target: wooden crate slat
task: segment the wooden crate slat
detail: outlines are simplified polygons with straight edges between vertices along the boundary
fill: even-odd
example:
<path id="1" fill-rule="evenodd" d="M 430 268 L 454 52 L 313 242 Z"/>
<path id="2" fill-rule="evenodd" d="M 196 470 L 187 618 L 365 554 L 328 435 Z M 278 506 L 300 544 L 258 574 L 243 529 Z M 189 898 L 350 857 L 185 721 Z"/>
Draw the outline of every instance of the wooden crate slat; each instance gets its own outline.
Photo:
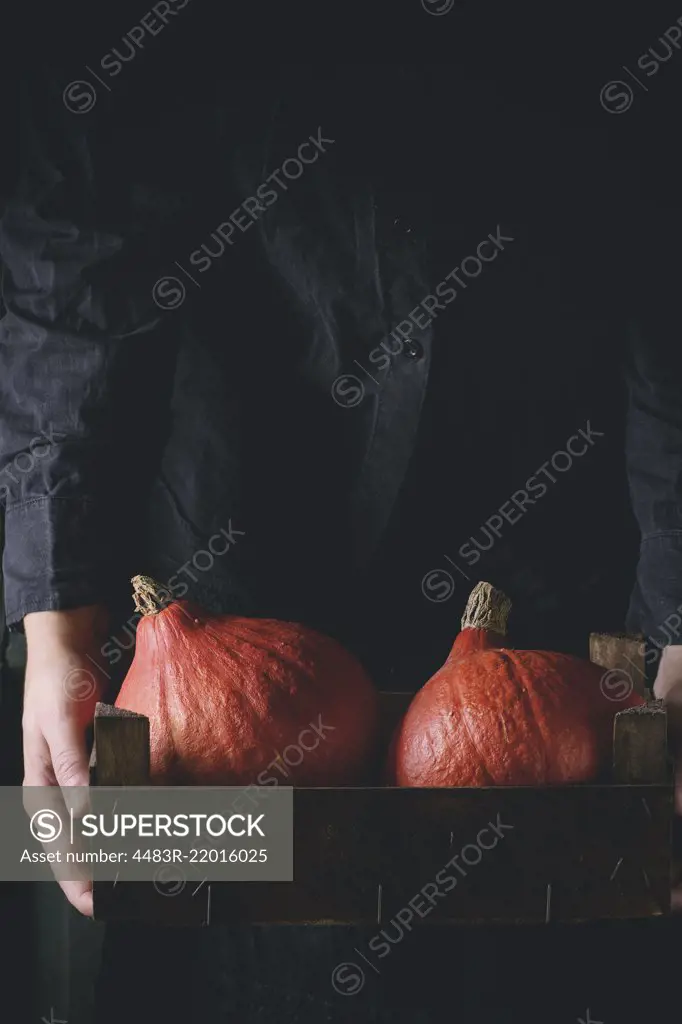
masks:
<path id="1" fill-rule="evenodd" d="M 290 883 L 205 883 L 196 895 L 190 882 L 179 895 L 165 896 L 150 883 L 95 883 L 95 915 L 98 919 L 199 926 L 235 922 L 268 923 L 352 923 L 385 928 L 417 896 L 429 883 L 438 885 L 439 871 L 457 880 L 453 889 L 435 901 L 423 924 L 532 923 L 655 916 L 669 912 L 673 781 L 665 747 L 665 710 L 658 701 L 642 709 L 618 713 L 614 723 L 614 774 L 620 783 L 543 788 L 433 789 L 368 788 L 348 789 L 298 789 L 294 791 L 294 881 Z M 102 785 L 139 785 L 148 783 L 149 743 L 147 720 L 98 705 L 94 731 L 98 754 L 92 782 Z M 480 831 L 499 819 L 514 827 L 474 864 L 461 860 L 463 846 L 472 860 Z M 405 694 L 382 694 L 385 742 L 411 699 Z M 456 854 L 465 876 L 446 863 Z M 118 743 L 117 730 L 125 731 L 125 744 Z M 421 921 L 416 911 L 413 926 Z"/>
<path id="2" fill-rule="evenodd" d="M 514 921 L 533 922 L 652 916 L 669 911 L 671 791 L 663 786 L 588 786 L 538 789 L 438 790 L 296 790 L 295 795 L 295 881 L 291 883 L 211 883 L 210 924 L 237 921 L 383 924 L 391 919 L 443 871 L 458 881 L 449 894 L 437 899 L 425 922 Z M 128 883 L 116 888 L 147 890 L 144 903 L 136 899 L 130 913 L 154 913 L 158 922 L 206 924 L 206 906 L 190 900 L 190 884 L 180 897 L 154 896 L 152 884 Z M 476 837 L 489 821 L 495 822 L 503 800 L 502 823 L 514 825 L 476 864 L 458 861 L 466 877 L 445 863 L 468 845 L 467 860 L 477 860 Z M 368 820 L 374 824 L 370 838 L 364 828 Z M 378 885 L 383 889 L 379 917 Z M 483 841 L 492 844 L 489 832 Z"/>

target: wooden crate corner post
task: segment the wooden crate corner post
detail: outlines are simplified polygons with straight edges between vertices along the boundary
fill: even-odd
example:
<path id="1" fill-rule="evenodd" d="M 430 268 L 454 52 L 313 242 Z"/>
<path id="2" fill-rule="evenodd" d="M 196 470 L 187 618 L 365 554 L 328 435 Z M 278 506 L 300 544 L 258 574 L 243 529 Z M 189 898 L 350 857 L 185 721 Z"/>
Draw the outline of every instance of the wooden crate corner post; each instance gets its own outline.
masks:
<path id="1" fill-rule="evenodd" d="M 617 699 L 617 692 L 634 691 L 647 700 L 652 696 L 647 682 L 646 669 L 646 641 L 642 635 L 591 633 L 589 639 L 589 653 L 590 661 L 606 670 L 602 682 L 605 695 L 607 690 L 613 693 L 612 699 Z"/>
<path id="2" fill-rule="evenodd" d="M 623 710 L 617 713 L 614 720 L 613 751 L 613 782 L 637 785 L 648 784 L 665 784 L 671 780 L 671 770 L 668 753 L 667 738 L 667 713 L 663 701 L 652 700 L 643 705 Z"/>
<path id="3" fill-rule="evenodd" d="M 94 740 L 90 766 L 90 784 L 102 786 L 145 786 L 150 784 L 150 762 L 149 719 L 136 713 L 98 702 L 95 709 L 94 722 Z"/>

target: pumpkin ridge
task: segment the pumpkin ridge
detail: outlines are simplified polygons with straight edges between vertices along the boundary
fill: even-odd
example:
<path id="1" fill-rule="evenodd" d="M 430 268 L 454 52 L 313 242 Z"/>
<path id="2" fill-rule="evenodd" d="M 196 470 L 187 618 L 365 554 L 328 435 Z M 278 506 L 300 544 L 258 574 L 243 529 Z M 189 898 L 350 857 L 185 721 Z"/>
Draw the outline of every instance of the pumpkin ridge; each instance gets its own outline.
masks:
<path id="1" fill-rule="evenodd" d="M 196 624 L 196 619 L 182 602 L 177 602 L 174 606 L 175 614 L 169 618 L 172 625 L 173 646 L 178 645 L 190 658 L 192 654 L 192 642 L 190 638 L 191 634 L 186 633 L 181 627 L 182 623 L 182 616 L 189 618 L 192 623 Z M 179 701 L 183 712 L 182 731 L 191 733 L 190 718 L 189 712 L 194 714 L 201 706 L 201 699 L 196 687 L 190 684 L 192 699 L 191 703 L 187 701 L 187 694 Z M 173 764 L 176 769 L 182 764 L 182 760 L 175 735 L 169 732 L 173 749 Z M 164 715 L 170 719 L 170 706 L 167 698 L 163 701 Z M 207 638 L 206 623 L 203 622 L 202 637 Z M 181 689 L 187 689 L 187 684 L 182 682 Z M 178 699 L 177 692 L 174 699 Z"/>
<path id="2" fill-rule="evenodd" d="M 275 700 L 264 700 L 262 710 L 248 692 L 247 679 L 243 670 L 244 663 L 248 667 L 248 658 L 235 646 L 228 647 L 223 639 L 208 623 L 203 624 L 205 633 L 211 639 L 218 654 L 228 651 L 230 657 L 235 663 L 235 675 L 231 677 L 232 688 L 242 701 L 243 716 L 246 721 L 255 721 L 259 723 L 259 744 L 266 745 L 279 757 L 280 734 L 283 714 L 296 727 L 300 727 L 300 722 L 290 716 L 287 709 L 287 695 L 277 679 L 269 690 Z M 272 649 L 257 630 L 246 629 L 240 638 L 244 644 L 255 648 L 265 654 L 271 653 Z M 292 653 L 283 654 L 278 650 L 278 660 L 285 662 L 292 666 L 296 665 L 301 670 L 300 664 Z M 273 724 L 279 717 L 280 730 L 265 726 L 263 710 L 272 713 Z M 304 674 L 311 684 L 315 683 L 314 674 L 305 668 Z M 249 635 L 257 639 L 260 643 L 255 643 L 250 639 Z M 270 622 L 274 620 L 256 620 L 260 622 Z M 288 644 L 289 648 L 294 648 L 294 644 Z"/>
<path id="3" fill-rule="evenodd" d="M 511 669 L 509 675 L 513 679 L 522 699 L 523 704 L 530 709 L 530 714 L 524 716 L 524 723 L 531 725 L 536 740 L 533 747 L 542 754 L 544 778 L 546 782 L 550 777 L 549 750 L 552 744 L 552 737 L 544 733 L 537 714 L 537 705 L 533 699 L 532 689 L 528 684 L 528 672 L 522 655 L 527 652 L 518 652 L 503 648 L 499 653 L 504 656 Z"/>
<path id="4" fill-rule="evenodd" d="M 496 783 L 493 775 L 491 774 L 487 759 L 474 739 L 465 706 L 459 694 L 459 689 L 455 684 L 454 680 L 450 679 L 449 684 L 451 692 L 455 700 L 455 704 L 459 712 L 459 720 L 463 725 L 470 742 L 471 748 L 474 754 L 479 756 L 480 760 L 480 765 L 490 785 L 494 786 Z"/>
<path id="5" fill-rule="evenodd" d="M 533 709 L 533 717 L 543 741 L 543 749 L 545 754 L 546 770 L 549 773 L 549 757 L 551 751 L 554 756 L 555 746 L 551 733 L 547 733 L 543 730 L 542 723 L 542 715 L 536 714 L 537 702 L 534 705 L 531 697 L 531 705 Z M 547 775 L 548 782 L 556 773 L 556 763 L 553 763 L 551 767 L 552 774 Z M 533 652 L 543 654 L 544 658 L 544 652 Z M 524 675 L 525 681 L 528 675 Z"/>
<path id="6" fill-rule="evenodd" d="M 259 642 L 243 637 L 239 638 L 244 643 L 271 657 L 272 657 L 272 647 L 254 630 L 246 630 L 247 634 L 254 636 Z M 222 650 L 228 650 L 224 640 L 206 622 L 205 627 L 206 633 L 212 637 Z M 284 653 L 278 648 L 278 660 L 287 662 L 291 665 L 295 664 L 300 667 L 300 663 L 295 658 L 293 651 Z M 238 647 L 229 647 L 229 653 L 243 663 L 246 659 Z M 305 673 L 308 679 L 314 680 L 313 674 L 306 669 Z M 294 645 L 290 643 L 286 645 L 294 650 Z M 256 705 L 251 701 L 253 709 L 257 710 Z M 270 620 L 257 620 L 261 621 L 272 621 Z"/>
<path id="7" fill-rule="evenodd" d="M 272 652 L 271 645 L 261 632 L 251 627 L 246 623 L 242 629 L 235 629 L 235 638 L 259 651 L 267 654 Z M 291 666 L 300 670 L 300 663 L 298 659 L 299 650 L 293 640 L 283 641 L 278 638 L 278 660 L 285 661 Z M 305 629 L 308 634 L 312 632 L 296 623 L 285 623 L 293 632 L 299 629 Z M 276 626 L 278 621 L 267 619 L 257 619 L 256 622 Z M 323 639 L 320 635 L 313 633 L 313 639 L 319 642 Z M 314 675 L 308 672 L 308 677 L 312 680 Z M 221 637 L 215 634 L 219 642 Z M 245 620 L 239 619 L 240 624 Z"/>
<path id="8" fill-rule="evenodd" d="M 168 627 L 175 640 L 176 634 L 174 619 L 171 615 L 162 619 L 155 617 L 149 619 L 149 627 L 154 640 L 152 651 L 152 674 L 155 697 L 155 713 L 159 715 L 162 725 L 161 732 L 167 737 L 170 744 L 171 751 L 165 767 L 171 778 L 176 767 L 180 760 L 174 731 L 172 727 L 168 697 L 168 692 L 160 658 L 160 647 L 157 629 L 164 630 Z"/>
<path id="9" fill-rule="evenodd" d="M 268 651 L 270 646 L 262 631 L 254 628 L 253 623 L 238 616 L 232 616 L 232 628 L 242 641 L 251 645 L 260 650 Z M 322 639 L 312 631 L 298 623 L 284 622 L 280 625 L 285 625 L 293 634 L 302 629 L 316 639 Z M 276 620 L 268 619 L 256 619 L 252 621 L 272 629 L 273 634 L 277 632 L 276 627 L 281 624 Z M 282 645 L 295 650 L 295 644 L 290 641 L 283 641 L 279 636 L 277 640 L 278 645 Z M 236 627 L 235 623 L 240 623 Z"/>
<path id="10" fill-rule="evenodd" d="M 231 676 L 232 692 L 238 695 L 242 705 L 244 721 L 250 718 L 263 724 L 263 717 L 256 702 L 247 691 L 243 667 L 245 659 L 243 654 L 238 648 L 232 647 L 228 648 L 223 639 L 206 623 L 203 628 L 207 638 L 219 655 L 227 652 L 229 658 L 235 662 L 235 675 Z M 244 713 L 245 709 L 252 714 Z"/>
<path id="11" fill-rule="evenodd" d="M 172 770 L 171 777 L 176 778 L 181 776 L 182 757 L 175 733 L 169 729 L 169 734 L 171 738 L 173 757 L 169 764 Z M 177 616 L 172 619 L 173 633 L 173 646 L 180 645 L 187 652 L 191 651 L 187 634 L 180 629 L 180 620 Z M 178 611 L 190 618 L 193 623 L 195 619 L 187 609 L 178 603 Z M 170 701 L 166 698 L 164 702 L 165 715 L 170 719 L 171 715 Z M 185 714 L 183 726 L 186 731 L 190 728 L 188 716 Z M 197 701 L 193 700 L 190 710 L 196 707 Z M 189 706 L 182 701 L 183 709 Z M 179 699 L 176 693 L 175 700 Z"/>

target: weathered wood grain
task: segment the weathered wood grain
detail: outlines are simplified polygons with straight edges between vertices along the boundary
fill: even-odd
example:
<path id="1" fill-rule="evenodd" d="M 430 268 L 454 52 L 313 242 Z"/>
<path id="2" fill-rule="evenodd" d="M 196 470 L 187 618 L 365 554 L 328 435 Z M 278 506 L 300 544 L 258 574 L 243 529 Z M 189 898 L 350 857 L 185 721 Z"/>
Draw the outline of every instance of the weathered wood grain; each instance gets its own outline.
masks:
<path id="1" fill-rule="evenodd" d="M 613 781 L 623 783 L 667 783 L 671 773 L 668 755 L 667 734 L 667 716 L 665 706 L 662 701 L 654 700 L 645 705 L 618 712 L 614 721 Z"/>
<path id="2" fill-rule="evenodd" d="M 589 640 L 589 655 L 592 662 L 603 667 L 613 673 L 612 686 L 617 687 L 620 679 L 623 686 L 647 699 L 652 696 L 647 683 L 645 664 L 645 641 L 643 636 L 626 634 L 611 634 L 591 633 Z"/>
<path id="3" fill-rule="evenodd" d="M 150 769 L 149 720 L 144 716 L 99 702 L 96 705 L 94 720 L 94 742 L 90 765 L 90 785 L 111 786 L 139 786 L 150 785 Z"/>
<path id="4" fill-rule="evenodd" d="M 399 788 L 299 789 L 294 792 L 294 883 L 188 883 L 179 894 L 167 897 L 150 883 L 95 883 L 95 915 L 98 919 L 184 925 L 243 923 L 354 923 L 387 928 L 398 913 L 414 914 L 410 925 L 545 922 L 648 917 L 670 913 L 672 782 L 665 750 L 665 711 L 657 701 L 637 713 L 619 712 L 614 727 L 614 780 L 594 785 L 554 787 L 496 787 L 476 789 L 403 789 Z M 104 712 L 96 719 L 97 784 L 138 784 L 148 763 L 148 732 L 126 723 L 126 716 Z M 409 694 L 382 694 L 386 743 L 409 701 Z M 128 730 L 124 759 L 116 735 L 118 729 Z"/>
<path id="5" fill-rule="evenodd" d="M 432 908 L 421 923 L 523 923 L 647 917 L 669 913 L 671 792 L 668 787 L 643 785 L 453 790 L 298 790 L 295 794 L 295 881 L 291 883 L 207 883 L 193 896 L 194 882 L 177 896 L 163 896 L 149 883 L 124 883 L 110 889 L 106 900 L 95 905 L 98 918 L 190 925 L 236 922 L 273 923 L 352 923 L 383 926 L 413 900 L 428 908 L 423 891 L 430 892 Z M 502 831 L 497 837 L 490 823 Z"/>

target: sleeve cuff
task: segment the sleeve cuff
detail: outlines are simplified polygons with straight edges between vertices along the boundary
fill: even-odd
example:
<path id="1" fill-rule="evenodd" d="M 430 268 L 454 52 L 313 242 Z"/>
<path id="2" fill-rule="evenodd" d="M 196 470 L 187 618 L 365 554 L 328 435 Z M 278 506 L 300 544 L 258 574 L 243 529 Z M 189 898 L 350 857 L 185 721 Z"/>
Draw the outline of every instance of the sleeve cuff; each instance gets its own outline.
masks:
<path id="1" fill-rule="evenodd" d="M 105 603 L 112 568 L 109 558 L 102 521 L 94 503 L 86 499 L 45 497 L 33 499 L 8 507 L 6 511 L 3 561 L 4 595 L 7 625 L 14 626 L 29 612 L 69 609 L 92 604 Z"/>

